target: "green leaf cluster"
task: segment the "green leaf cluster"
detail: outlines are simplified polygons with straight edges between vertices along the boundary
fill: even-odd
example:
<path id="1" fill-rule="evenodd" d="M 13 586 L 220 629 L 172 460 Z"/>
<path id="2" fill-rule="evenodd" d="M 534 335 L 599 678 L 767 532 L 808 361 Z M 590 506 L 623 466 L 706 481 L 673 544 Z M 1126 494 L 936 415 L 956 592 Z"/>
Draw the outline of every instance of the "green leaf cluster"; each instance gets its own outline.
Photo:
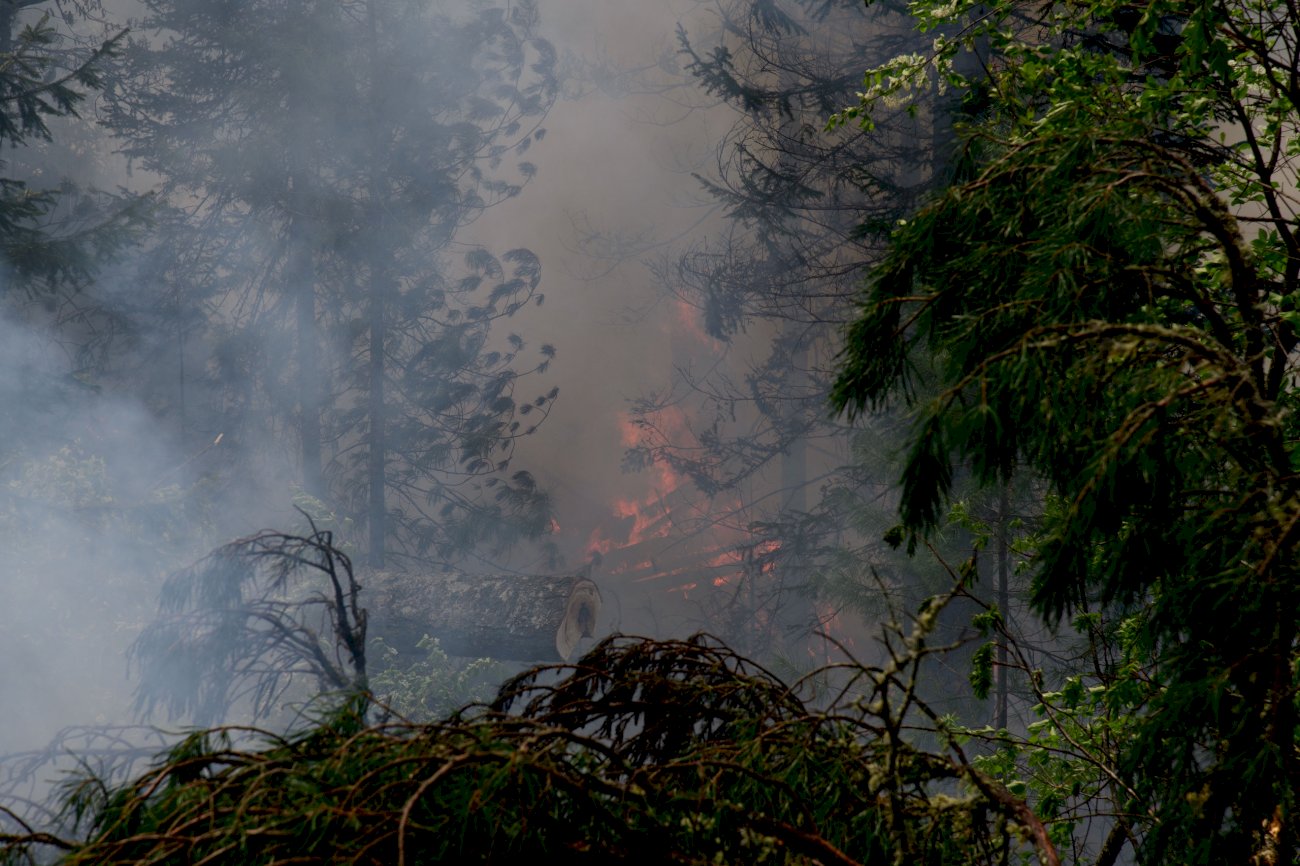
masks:
<path id="1" fill-rule="evenodd" d="M 1049 625 L 1090 610 L 1139 614 L 1141 640 L 1152 649 L 1159 685 L 1118 740 L 1115 764 L 1144 857 L 1151 862 L 1244 862 L 1268 850 L 1287 862 L 1297 849 L 1297 633 L 1300 488 L 1297 478 L 1294 300 L 1300 290 L 1300 242 L 1290 156 L 1298 146 L 1300 48 L 1290 36 L 1300 24 L 1293 7 L 1274 2 L 1020 5 L 916 2 L 910 5 L 921 26 L 941 29 L 931 54 L 901 56 L 869 73 L 860 103 L 838 119 L 865 118 L 938 82 L 967 94 L 962 165 L 954 183 L 893 233 L 891 250 L 872 277 L 847 341 L 834 401 L 851 414 L 900 402 L 914 413 L 903 473 L 902 523 L 921 537 L 941 523 L 959 466 L 987 485 L 1005 483 L 1019 466 L 1041 478 L 1062 506 L 1047 512 L 1033 564 L 1033 605 Z M 933 359 L 933 382 L 918 380 L 919 358 Z M 1112 701 L 1130 701 L 1118 679 L 1103 692 Z M 1072 687 L 1058 696 L 1068 703 L 1091 693 Z M 1105 734 L 1090 720 L 1076 730 Z"/>
<path id="2" fill-rule="evenodd" d="M 467 705 L 487 702 L 492 698 L 507 669 L 501 663 L 485 658 L 454 660 L 441 647 L 437 639 L 426 635 L 416 645 L 424 653 L 412 661 L 399 657 L 398 651 L 377 638 L 372 649 L 380 668 L 370 679 L 372 690 L 381 698 L 384 705 L 403 718 L 421 722 L 443 717 Z"/>

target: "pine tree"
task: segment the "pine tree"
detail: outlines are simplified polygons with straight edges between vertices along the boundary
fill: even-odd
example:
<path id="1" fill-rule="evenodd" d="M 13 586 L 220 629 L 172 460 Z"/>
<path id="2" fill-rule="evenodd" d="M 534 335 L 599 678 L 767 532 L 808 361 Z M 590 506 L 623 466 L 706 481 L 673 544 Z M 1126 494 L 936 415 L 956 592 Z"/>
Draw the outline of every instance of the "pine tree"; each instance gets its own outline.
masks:
<path id="1" fill-rule="evenodd" d="M 547 501 L 526 472 L 510 472 L 511 442 L 533 429 L 516 418 L 525 403 L 544 415 L 553 393 L 517 403 L 514 393 L 529 370 L 543 370 L 552 350 L 542 346 L 539 361 L 521 370 L 523 340 L 496 336 L 491 325 L 539 299 L 539 263 L 529 251 L 469 251 L 459 268 L 452 256 L 456 232 L 493 204 L 517 194 L 534 170 L 531 163 L 507 160 L 543 134 L 538 124 L 554 97 L 553 50 L 535 35 L 536 11 L 530 2 L 460 11 L 410 0 L 334 3 L 305 0 L 148 0 L 148 12 L 115 80 L 110 120 L 131 158 L 159 176 L 175 229 L 155 251 L 155 267 L 177 317 L 196 329 L 177 336 L 201 347 L 190 350 L 207 377 L 186 409 L 189 425 L 232 433 L 234 450 L 250 461 L 264 455 L 267 438 L 288 434 L 297 457 L 296 483 L 311 497 L 368 529 L 370 560 L 383 565 L 386 549 L 447 560 L 482 543 L 501 545 L 545 529 Z"/>
<path id="2" fill-rule="evenodd" d="M 78 116 L 78 108 L 89 93 L 101 87 L 101 64 L 114 50 L 120 39 L 112 36 L 92 47 L 81 47 L 54 26 L 43 0 L 0 3 L 0 144 L 7 152 L 0 169 L 0 292 L 11 305 L 32 297 L 53 305 L 55 296 L 85 288 L 98 267 L 131 240 L 138 226 L 139 213 L 117 201 L 44 179 L 37 180 L 27 166 L 13 164 L 33 157 L 34 151 L 53 141 L 52 123 Z M 46 168 L 69 170 L 67 165 Z"/>

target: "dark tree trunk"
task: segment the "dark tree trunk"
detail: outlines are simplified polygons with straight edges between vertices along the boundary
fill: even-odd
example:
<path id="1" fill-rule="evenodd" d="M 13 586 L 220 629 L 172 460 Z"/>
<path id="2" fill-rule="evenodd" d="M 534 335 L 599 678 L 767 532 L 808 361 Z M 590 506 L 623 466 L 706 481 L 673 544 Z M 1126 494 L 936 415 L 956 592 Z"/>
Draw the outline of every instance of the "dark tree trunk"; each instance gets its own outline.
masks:
<path id="1" fill-rule="evenodd" d="M 997 519 L 997 606 L 1005 622 L 1010 623 L 1009 614 L 1010 539 L 1009 535 L 1010 505 L 1009 482 L 1003 482 L 1000 494 Z M 1008 651 L 1007 642 L 1004 638 L 998 642 L 996 662 L 996 708 L 994 727 L 1004 730 L 1008 725 Z"/>
<path id="2" fill-rule="evenodd" d="M 316 323 L 315 262 L 309 223 L 304 203 L 306 186 L 299 175 L 291 180 L 298 207 L 290 226 L 290 243 L 289 288 L 295 299 L 299 403 L 299 427 L 301 450 L 301 469 L 303 489 L 317 499 L 325 498 L 321 436 L 322 386 L 318 344 L 320 338 Z"/>
<path id="3" fill-rule="evenodd" d="M 369 563 L 372 568 L 384 568 L 387 538 L 386 471 L 388 450 L 385 389 L 388 300 L 392 278 L 389 271 L 385 211 L 386 187 L 383 164 L 384 143 L 377 138 L 372 144 L 372 161 L 369 193 L 373 234 L 369 273 L 370 283 L 368 386 L 367 409 L 369 425 L 367 476 L 368 480 L 368 513 Z M 378 47 L 376 0 L 366 4 L 370 41 L 372 131 L 376 137 L 382 128 L 380 114 L 384 96 L 379 90 L 381 71 Z"/>
<path id="4" fill-rule="evenodd" d="M 373 568 L 384 568 L 387 528 L 386 485 L 387 445 L 386 397 L 385 392 L 387 316 L 386 301 L 391 281 L 387 270 L 376 255 L 371 268 L 371 297 L 369 347 L 368 392 L 369 437 L 368 444 L 368 501 L 369 563 Z"/>
<path id="5" fill-rule="evenodd" d="M 365 578 L 370 634 L 379 637 L 403 654 L 416 653 L 416 644 L 425 634 L 438 639 L 443 650 L 452 655 L 536 662 L 568 660 L 581 637 L 593 637 L 601 607 L 601 593 L 585 573 L 562 575 L 483 575 L 371 571 Z"/>

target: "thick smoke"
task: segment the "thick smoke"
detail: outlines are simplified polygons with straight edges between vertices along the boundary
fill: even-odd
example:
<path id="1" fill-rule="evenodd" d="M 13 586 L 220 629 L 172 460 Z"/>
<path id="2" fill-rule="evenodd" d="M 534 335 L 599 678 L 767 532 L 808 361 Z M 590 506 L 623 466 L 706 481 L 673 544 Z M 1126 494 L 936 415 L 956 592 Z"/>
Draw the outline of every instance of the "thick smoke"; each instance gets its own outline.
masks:
<path id="1" fill-rule="evenodd" d="M 148 155 L 102 126 L 85 123 L 57 132 L 92 157 L 78 162 L 51 152 L 41 172 L 78 173 L 79 181 L 135 194 L 160 193 L 153 224 L 81 298 L 102 322 L 128 321 L 112 368 L 94 368 L 81 348 L 60 349 L 59 315 L 41 309 L 0 323 L 0 400 L 4 435 L 1 527 L 6 553 L 2 634 L 8 723 L 0 751 L 38 746 L 65 724 L 122 723 L 132 718 L 125 650 L 154 612 L 164 576 L 231 538 L 269 526 L 291 530 L 302 525 L 292 506 L 301 490 L 295 365 L 303 363 L 289 305 L 272 297 L 295 264 L 279 247 L 293 237 L 293 209 L 272 200 L 270 154 L 292 155 L 282 137 L 236 142 L 218 157 L 248 162 L 237 194 L 181 184 L 168 190 Z M 736 599 L 731 576 L 743 567 L 763 572 L 763 549 L 743 563 L 732 548 L 764 514 L 780 479 L 763 474 L 729 494 L 757 502 L 701 535 L 714 506 L 689 480 L 660 466 L 629 467 L 624 458 L 640 434 L 632 422 L 636 400 L 661 400 L 663 435 L 688 443 L 708 424 L 676 402 L 684 369 L 742 379 L 777 330 L 760 322 L 725 344 L 704 331 L 700 311 L 663 289 L 663 264 L 690 242 L 725 239 L 737 226 L 698 179 L 713 172 L 736 111 L 691 81 L 674 34 L 679 23 L 706 48 L 717 36 L 718 20 L 711 4 L 542 0 L 539 27 L 560 58 L 560 93 L 525 157 L 536 169 L 518 195 L 440 227 L 437 239 L 402 230 L 413 246 L 390 252 L 395 268 L 415 244 L 441 245 L 428 271 L 464 277 L 466 256 L 527 248 L 537 255 L 545 304 L 528 306 L 495 325 L 483 349 L 508 352 L 512 331 L 529 347 L 555 346 L 555 362 L 516 394 L 520 403 L 558 387 L 559 396 L 534 434 L 518 439 L 510 469 L 528 469 L 551 498 L 550 548 L 487 546 L 462 564 L 480 570 L 542 571 L 589 564 L 607 599 L 599 629 L 677 635 L 720 625 L 717 602 Z M 364 381 L 345 364 L 363 356 L 364 304 L 341 301 L 341 291 L 369 281 L 376 248 L 354 249 L 359 230 L 314 236 L 319 300 L 321 386 L 339 398 L 340 420 L 321 429 L 327 474 L 365 468 L 352 440 L 365 434 Z M 312 163 L 342 193 L 328 205 L 340 209 L 371 201 L 370 178 L 349 176 L 340 155 L 369 149 L 363 124 L 299 106 Z M 326 503 L 350 552 L 366 553 L 364 497 L 355 492 Z M 114 32 L 145 13 L 143 7 L 106 4 L 88 30 Z M 408 40 L 384 62 L 394 70 L 428 65 L 421 46 Z M 84 114 L 121 123 L 125 110 L 109 88 Z M 157 238 L 188 218 L 187 247 L 169 259 Z M 188 4 L 199 13 L 240 14 L 240 3 Z M 246 234 L 222 242 L 223 221 L 248 218 Z M 268 362 L 269 373 L 242 378 L 253 355 Z M 183 306 L 179 286 L 201 285 L 206 292 Z M 333 57 L 305 56 L 304 70 L 331 65 Z M 204 315 L 222 325 L 205 334 L 194 330 Z M 416 365 L 418 352 L 402 348 L 403 371 Z M 460 14 L 484 4 L 434 4 Z M 619 551 L 634 548 L 645 557 L 620 562 Z M 128 174 L 121 151 L 136 148 Z M 418 163 L 418 141 L 402 144 Z M 329 82 L 302 76 L 317 91 Z M 344 2 L 344 16 L 365 11 Z"/>
<path id="2" fill-rule="evenodd" d="M 205 465 L 178 450 L 145 406 L 129 396 L 106 392 L 70 371 L 69 359 L 52 336 L 26 324 L 0 318 L 0 422 L 3 426 L 3 474 L 0 478 L 0 547 L 4 552 L 4 601 L 0 608 L 0 658 L 4 658 L 5 724 L 0 735 L 0 751 L 39 746 L 64 724 L 118 723 L 129 719 L 124 650 L 153 611 L 162 572 L 202 550 L 205 515 L 197 511 L 197 474 Z"/>
<path id="3" fill-rule="evenodd" d="M 113 119 L 113 88 L 82 105 L 82 121 L 55 121 L 53 142 L 16 153 L 5 169 L 39 188 L 73 175 L 80 186 L 154 195 L 151 223 L 63 307 L 26 301 L 17 285 L 5 287 L 14 313 L 0 324 L 0 382 L 4 429 L 3 534 L 7 559 L 3 632 L 6 694 L 10 711 L 0 751 L 35 747 L 65 725 L 123 723 L 133 718 L 125 650 L 156 610 L 157 592 L 164 576 L 231 538 L 271 525 L 292 530 L 301 524 L 292 508 L 299 483 L 288 409 L 249 422 L 236 405 L 218 400 L 209 380 L 223 360 L 214 337 L 190 331 L 201 308 L 182 309 L 175 286 L 185 278 L 162 254 L 158 238 L 205 201 L 172 197 L 157 208 L 162 178 L 139 153 L 124 161 L 126 142 L 94 119 Z M 707 147 L 701 122 L 666 128 L 649 124 L 655 101 L 596 89 L 589 77 L 577 75 L 545 123 L 551 134 L 528 154 L 539 174 L 523 193 L 458 234 L 441 262 L 452 272 L 477 245 L 496 252 L 530 247 L 541 261 L 547 305 L 523 312 L 491 338 L 498 343 L 515 330 L 532 346 L 555 344 L 558 358 L 541 385 L 560 388 L 560 408 L 525 441 L 516 464 L 533 469 L 554 496 L 560 555 L 572 566 L 586 561 L 588 538 L 618 499 L 643 497 L 650 481 L 619 471 L 625 440 L 619 426 L 627 397 L 668 383 L 673 363 L 673 311 L 655 304 L 647 275 L 628 267 L 593 280 L 591 260 L 576 247 L 574 226 L 592 218 L 620 228 L 625 221 L 646 230 L 676 219 L 695 184 L 675 163 L 692 151 L 697 162 Z M 541 6 L 544 33 L 575 71 L 599 56 L 634 63 L 670 52 L 672 27 L 692 9 L 596 3 Z M 109 3 L 72 22 L 86 44 L 132 25 L 132 38 L 156 39 L 138 28 L 143 5 Z M 219 267 L 228 284 L 250 276 L 275 242 L 273 223 Z M 251 334 L 263 356 L 293 364 L 292 351 L 280 336 Z M 545 568 L 535 555 L 515 552 L 478 568 Z M 242 300 L 213 296 L 205 314 L 236 319 Z M 338 118 L 317 115 L 327 153 Z M 386 57 L 392 68 L 424 64 L 426 58 Z M 247 149 L 250 171 L 264 155 Z M 351 129 L 343 147 L 359 148 Z"/>

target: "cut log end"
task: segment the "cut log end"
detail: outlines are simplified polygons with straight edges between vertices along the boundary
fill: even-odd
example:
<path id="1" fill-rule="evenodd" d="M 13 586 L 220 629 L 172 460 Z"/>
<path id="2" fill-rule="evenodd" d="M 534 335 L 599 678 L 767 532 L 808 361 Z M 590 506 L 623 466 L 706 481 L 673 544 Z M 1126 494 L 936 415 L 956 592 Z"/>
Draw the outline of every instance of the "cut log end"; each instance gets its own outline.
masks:
<path id="1" fill-rule="evenodd" d="M 574 581 L 565 609 L 563 618 L 555 635 L 555 648 L 560 659 L 568 661 L 582 637 L 593 638 L 596 622 L 601 608 L 602 600 L 598 587 L 589 578 L 581 577 Z"/>

